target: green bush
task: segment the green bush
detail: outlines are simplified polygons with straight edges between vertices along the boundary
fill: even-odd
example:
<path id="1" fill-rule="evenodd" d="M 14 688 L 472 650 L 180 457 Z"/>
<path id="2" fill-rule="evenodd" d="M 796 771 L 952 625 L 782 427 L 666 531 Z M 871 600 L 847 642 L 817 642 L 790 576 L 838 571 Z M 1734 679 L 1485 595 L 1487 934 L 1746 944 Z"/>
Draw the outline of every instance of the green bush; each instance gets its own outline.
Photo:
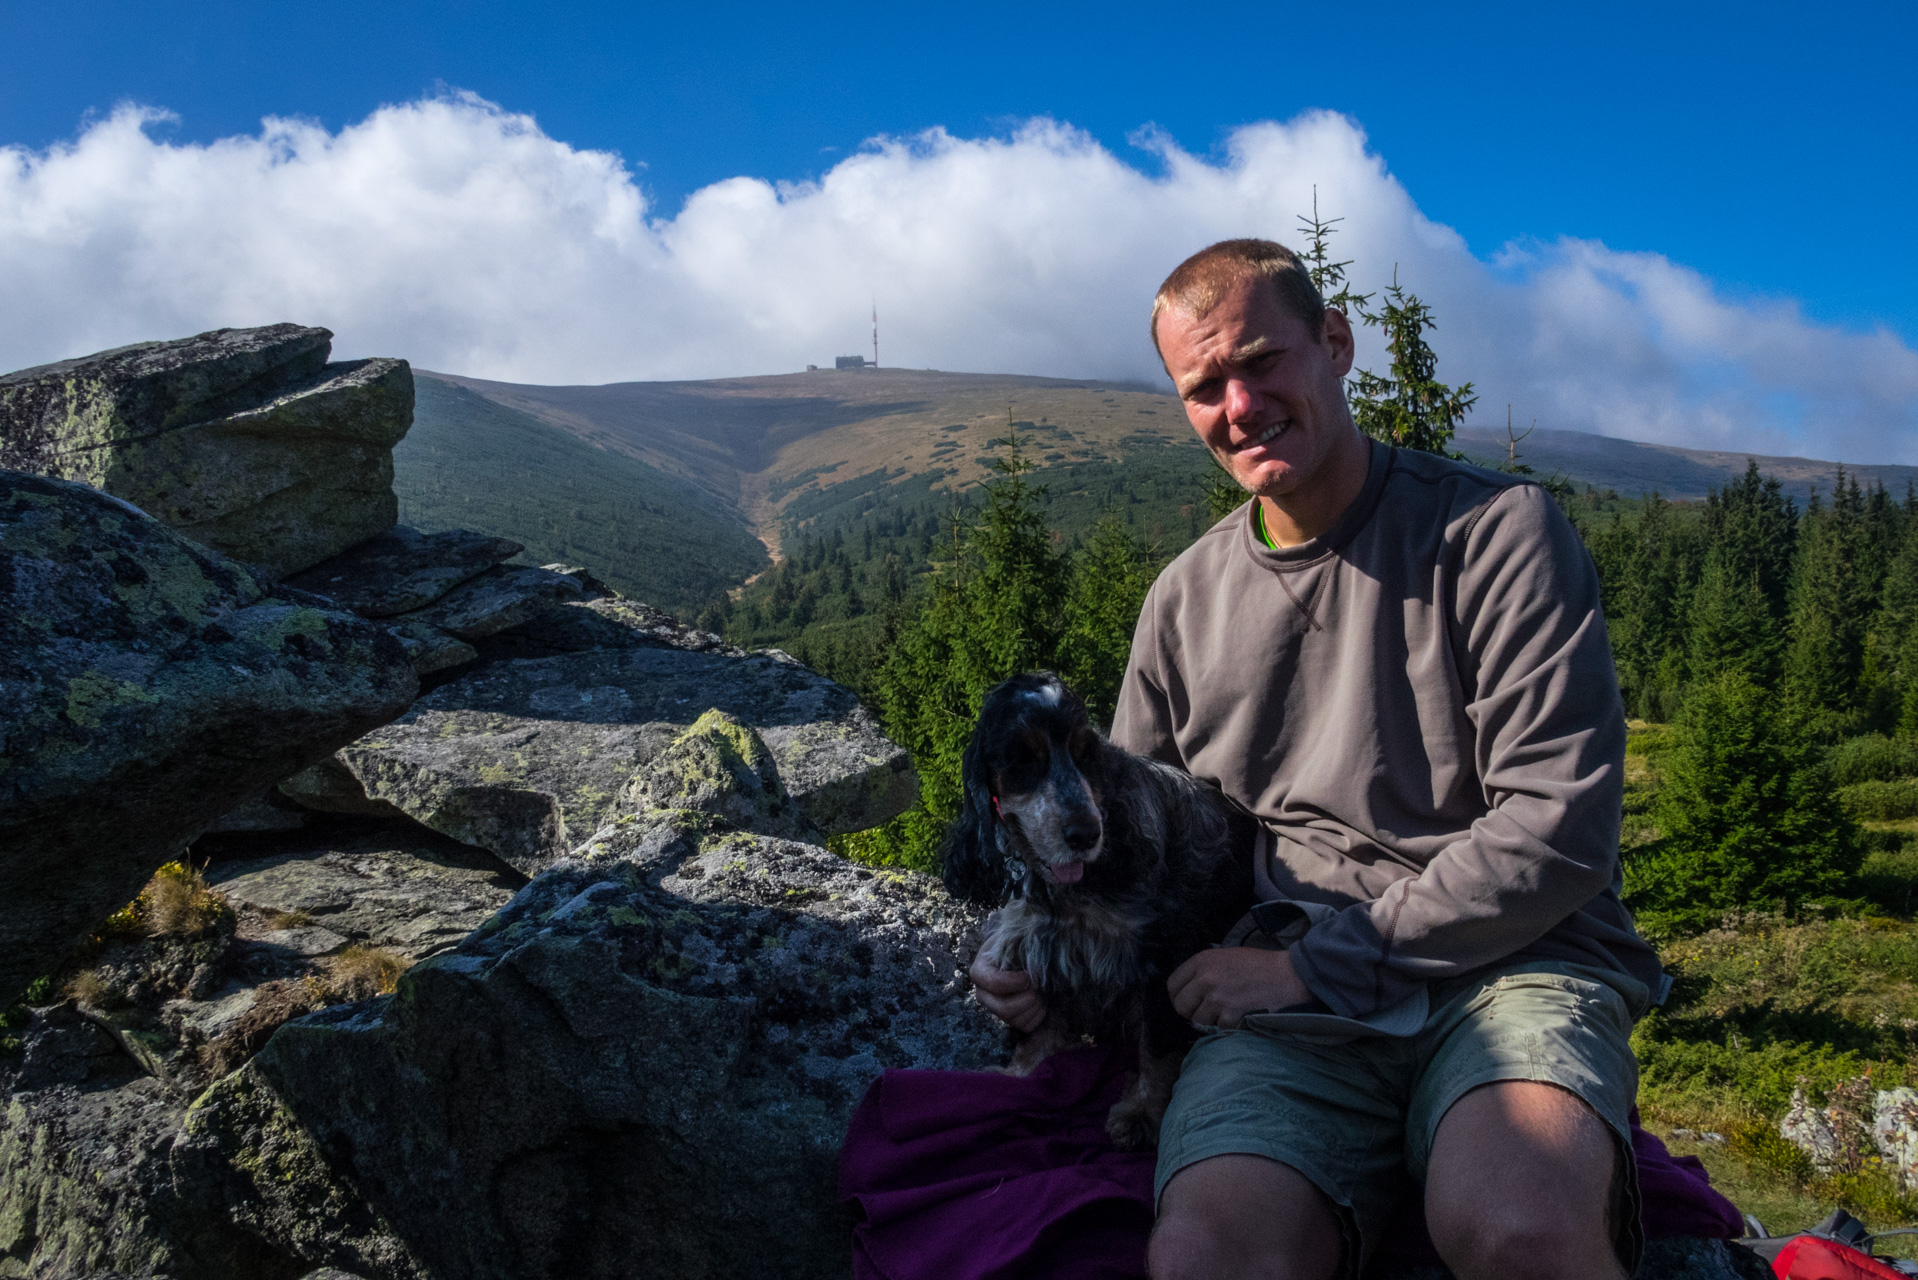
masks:
<path id="1" fill-rule="evenodd" d="M 1790 712 L 1743 674 L 1734 670 L 1695 687 L 1675 725 L 1655 817 L 1662 838 L 1627 857 L 1624 868 L 1627 903 L 1637 912 L 1667 926 L 1707 927 L 1731 910 L 1769 904 L 1792 905 L 1843 893 L 1859 867 L 1863 848 L 1859 828 L 1838 804 L 1814 738 Z"/>
<path id="2" fill-rule="evenodd" d="M 1662 757 L 1671 746 L 1671 729 L 1668 725 L 1648 724 L 1640 728 L 1629 729 L 1625 751 L 1628 756 L 1644 756 L 1650 760 Z"/>
<path id="3" fill-rule="evenodd" d="M 1891 781 L 1870 780 L 1839 788 L 1838 795 L 1846 811 L 1857 821 L 1895 821 L 1918 817 L 1918 778 L 1899 778 Z"/>
<path id="4" fill-rule="evenodd" d="M 1782 1136 L 1772 1124 L 1760 1122 L 1740 1126 L 1732 1132 L 1729 1145 L 1732 1152 L 1755 1170 L 1776 1181 L 1795 1187 L 1802 1187 L 1816 1177 L 1816 1170 L 1810 1158 L 1804 1151 Z"/>
<path id="5" fill-rule="evenodd" d="M 1883 782 L 1918 777 L 1918 742 L 1888 738 L 1881 734 L 1871 734 L 1837 743 L 1827 754 L 1826 764 L 1835 786 L 1846 787 L 1868 782 Z"/>
<path id="6" fill-rule="evenodd" d="M 1858 892 L 1883 909 L 1908 916 L 1918 910 L 1918 850 L 1900 846 L 1868 852 L 1863 862 L 1857 881 Z M 1907 833 L 1867 832 L 1868 837 L 1899 836 Z"/>

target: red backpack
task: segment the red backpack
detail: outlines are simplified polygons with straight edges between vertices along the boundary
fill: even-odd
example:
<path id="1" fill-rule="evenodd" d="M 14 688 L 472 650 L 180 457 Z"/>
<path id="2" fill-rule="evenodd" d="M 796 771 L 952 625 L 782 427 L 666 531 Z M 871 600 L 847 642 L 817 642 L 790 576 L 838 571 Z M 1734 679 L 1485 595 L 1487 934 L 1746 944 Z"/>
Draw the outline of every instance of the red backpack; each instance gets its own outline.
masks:
<path id="1" fill-rule="evenodd" d="M 1772 1262 L 1772 1269 L 1778 1280 L 1909 1280 L 1908 1274 L 1898 1270 L 1886 1263 L 1838 1241 L 1813 1235 L 1799 1235 L 1785 1244 Z"/>

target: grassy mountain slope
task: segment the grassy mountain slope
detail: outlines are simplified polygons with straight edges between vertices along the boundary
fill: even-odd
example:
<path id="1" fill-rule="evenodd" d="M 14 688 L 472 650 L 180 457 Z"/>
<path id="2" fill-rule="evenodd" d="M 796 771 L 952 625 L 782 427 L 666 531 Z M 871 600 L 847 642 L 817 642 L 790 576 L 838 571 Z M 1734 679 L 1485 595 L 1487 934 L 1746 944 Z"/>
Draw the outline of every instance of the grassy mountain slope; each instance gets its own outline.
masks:
<path id="1" fill-rule="evenodd" d="M 627 453 L 608 450 L 453 384 L 429 376 L 417 378 L 415 423 L 395 452 L 395 488 L 400 500 L 402 522 L 429 531 L 460 526 L 508 537 L 527 545 L 523 558 L 535 563 L 559 561 L 585 565 L 622 593 L 691 614 L 715 592 L 738 584 L 767 565 L 767 554 L 730 500 L 694 489 Z"/>
<path id="2" fill-rule="evenodd" d="M 1108 508 L 1168 557 L 1187 545 L 1205 523 L 1201 495 L 1213 472 L 1173 397 L 1144 385 L 1015 376 L 869 369 L 688 382 L 625 383 L 594 387 L 517 385 L 422 372 L 421 423 L 402 450 L 403 490 L 411 501 L 428 502 L 405 457 L 436 414 L 457 406 L 476 421 L 504 424 L 551 452 L 562 438 L 583 449 L 591 464 L 572 476 L 539 468 L 514 477 L 520 524 L 548 546 L 570 536 L 577 559 L 606 564 L 580 538 L 605 538 L 606 516 L 536 523 L 535 511 L 573 509 L 579 497 L 564 484 L 596 486 L 605 504 L 616 489 L 662 517 L 654 543 L 629 537 L 616 552 L 629 581 L 653 581 L 652 598 L 683 611 L 727 613 L 721 595 L 764 564 L 739 536 L 748 529 L 777 555 L 836 538 L 853 569 L 818 587 L 802 628 L 763 610 L 731 620 L 752 642 L 800 644 L 799 631 L 845 631 L 844 644 L 867 645 L 876 623 L 868 619 L 892 575 L 923 573 L 931 553 L 918 547 L 988 471 L 995 439 L 1016 422 L 1050 492 L 1051 518 L 1067 539 L 1079 536 Z M 1520 445 L 1521 458 L 1537 470 L 1632 498 L 1654 488 L 1671 498 L 1695 500 L 1744 471 L 1746 455 L 1687 450 L 1561 431 L 1538 430 Z M 1761 456 L 1760 465 L 1802 499 L 1812 484 L 1828 492 L 1835 463 Z M 1472 458 L 1494 461 L 1507 455 L 1505 430 L 1473 427 L 1460 432 L 1458 447 Z M 1880 480 L 1899 494 L 1918 467 L 1854 467 L 1864 482 Z M 768 605 L 773 583 L 765 580 L 736 604 Z M 496 435 L 483 447 L 510 457 L 509 435 Z"/>

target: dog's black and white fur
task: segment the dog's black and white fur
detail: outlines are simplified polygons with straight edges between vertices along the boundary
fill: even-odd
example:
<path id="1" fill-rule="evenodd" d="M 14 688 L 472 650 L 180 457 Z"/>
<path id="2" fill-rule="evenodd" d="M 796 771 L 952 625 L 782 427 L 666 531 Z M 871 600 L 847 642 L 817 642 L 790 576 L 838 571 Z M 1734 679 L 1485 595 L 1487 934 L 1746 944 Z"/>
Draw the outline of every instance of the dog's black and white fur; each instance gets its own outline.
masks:
<path id="1" fill-rule="evenodd" d="M 1109 1114 L 1107 1129 L 1117 1144 L 1131 1149 L 1152 1146 L 1184 1052 L 1197 1034 L 1172 1008 L 1165 980 L 1187 958 L 1222 938 L 1251 906 L 1252 819 L 1218 792 L 1175 769 L 1113 747 L 1091 726 L 1083 702 L 1051 673 L 1029 673 L 1009 679 L 989 692 L 963 759 L 964 804 L 942 850 L 944 879 L 954 894 L 997 910 L 981 951 L 1004 969 L 1026 971 L 1044 1000 L 1048 1018 L 1040 1030 L 1017 1044 L 1011 1069 L 1023 1074 L 1052 1052 L 1089 1037 L 1097 1041 L 1138 1038 L 1139 1077 Z"/>

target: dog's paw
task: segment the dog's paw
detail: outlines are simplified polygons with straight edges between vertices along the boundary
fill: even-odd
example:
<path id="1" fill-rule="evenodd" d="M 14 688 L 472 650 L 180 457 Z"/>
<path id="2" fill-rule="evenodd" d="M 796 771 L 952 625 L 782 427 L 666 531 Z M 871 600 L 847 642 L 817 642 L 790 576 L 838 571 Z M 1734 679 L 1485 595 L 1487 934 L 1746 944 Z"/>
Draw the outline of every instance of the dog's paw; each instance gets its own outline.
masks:
<path id="1" fill-rule="evenodd" d="M 1154 1149 L 1157 1145 L 1162 1115 L 1135 1093 L 1130 1092 L 1109 1109 L 1105 1127 L 1109 1138 L 1118 1149 L 1128 1151 L 1142 1151 Z"/>

